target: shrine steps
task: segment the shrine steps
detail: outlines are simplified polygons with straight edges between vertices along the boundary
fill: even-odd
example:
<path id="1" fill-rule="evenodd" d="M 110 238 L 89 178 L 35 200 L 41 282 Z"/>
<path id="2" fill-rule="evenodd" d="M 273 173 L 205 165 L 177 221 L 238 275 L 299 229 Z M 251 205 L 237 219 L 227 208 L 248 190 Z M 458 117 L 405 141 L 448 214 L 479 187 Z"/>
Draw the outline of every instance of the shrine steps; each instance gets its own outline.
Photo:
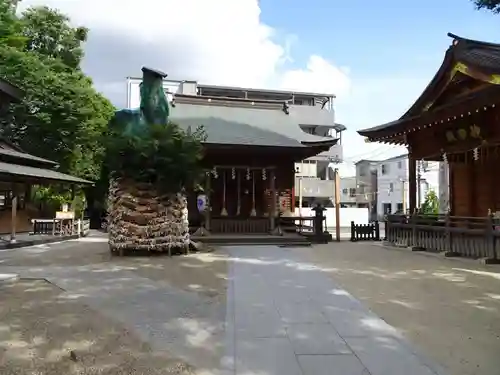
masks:
<path id="1" fill-rule="evenodd" d="M 191 239 L 197 242 L 218 246 L 243 246 L 241 245 L 250 246 L 269 245 L 293 247 L 311 246 L 311 242 L 303 236 L 299 235 L 284 234 L 283 236 L 270 235 L 266 234 L 212 234 L 208 236 L 191 236 Z"/>

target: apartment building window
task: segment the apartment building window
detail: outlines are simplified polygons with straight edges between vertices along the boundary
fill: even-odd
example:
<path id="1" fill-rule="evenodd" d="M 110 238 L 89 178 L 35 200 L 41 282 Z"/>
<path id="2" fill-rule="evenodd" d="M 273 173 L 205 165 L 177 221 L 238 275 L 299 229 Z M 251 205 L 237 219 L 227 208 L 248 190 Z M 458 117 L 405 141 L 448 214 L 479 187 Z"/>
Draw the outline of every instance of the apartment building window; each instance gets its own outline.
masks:
<path id="1" fill-rule="evenodd" d="M 394 192 L 394 185 L 395 184 L 391 183 L 389 185 L 389 191 L 390 193 Z"/>
<path id="2" fill-rule="evenodd" d="M 359 171 L 359 176 L 366 176 L 366 170 L 365 166 L 360 166 Z"/>
<path id="3" fill-rule="evenodd" d="M 402 169 L 402 161 L 398 161 L 398 165 L 397 163 L 398 166 L 398 169 Z"/>
<path id="4" fill-rule="evenodd" d="M 391 203 L 384 203 L 383 206 L 383 213 L 386 214 L 390 214 L 391 212 Z"/>
<path id="5" fill-rule="evenodd" d="M 381 171 L 382 175 L 388 174 L 389 170 L 388 165 L 384 164 L 382 164 L 381 167 Z"/>
<path id="6" fill-rule="evenodd" d="M 397 212 L 399 213 L 403 213 L 403 203 L 397 203 Z"/>
<path id="7" fill-rule="evenodd" d="M 347 195 L 348 191 L 348 189 L 346 188 L 343 189 L 343 194 Z"/>
<path id="8" fill-rule="evenodd" d="M 349 192 L 350 197 L 355 197 L 356 195 L 356 190 L 355 188 L 351 188 L 350 187 Z"/>

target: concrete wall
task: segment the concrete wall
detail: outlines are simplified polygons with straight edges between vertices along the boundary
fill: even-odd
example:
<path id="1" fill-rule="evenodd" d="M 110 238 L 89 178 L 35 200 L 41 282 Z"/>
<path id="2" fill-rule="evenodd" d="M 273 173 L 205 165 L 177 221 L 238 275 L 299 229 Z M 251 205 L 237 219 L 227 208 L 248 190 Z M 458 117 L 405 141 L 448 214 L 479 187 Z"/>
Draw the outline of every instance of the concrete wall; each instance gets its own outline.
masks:
<path id="1" fill-rule="evenodd" d="M 334 181 L 322 180 L 318 178 L 314 177 L 303 177 L 300 183 L 298 176 L 295 179 L 295 193 L 298 198 L 299 196 L 300 185 L 302 189 L 302 196 L 304 199 L 313 197 L 322 198 L 327 198 L 331 199 L 334 195 L 335 187 Z"/>
<path id="2" fill-rule="evenodd" d="M 369 220 L 369 212 L 367 208 L 340 208 L 340 226 L 345 228 L 350 226 L 352 220 L 357 224 L 368 224 Z M 327 227 L 331 229 L 335 227 L 336 225 L 335 208 L 327 208 L 325 212 Z M 295 207 L 295 216 L 314 216 L 315 214 L 312 208 L 302 208 L 302 211 Z M 310 224 L 304 224 L 312 226 L 312 221 Z"/>

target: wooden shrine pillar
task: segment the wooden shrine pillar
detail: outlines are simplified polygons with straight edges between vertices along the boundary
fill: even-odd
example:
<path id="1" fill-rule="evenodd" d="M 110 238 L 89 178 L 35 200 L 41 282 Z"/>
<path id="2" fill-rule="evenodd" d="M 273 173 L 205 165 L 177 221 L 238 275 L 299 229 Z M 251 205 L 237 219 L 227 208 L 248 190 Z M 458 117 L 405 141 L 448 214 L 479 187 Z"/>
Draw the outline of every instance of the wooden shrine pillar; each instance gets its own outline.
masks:
<path id="1" fill-rule="evenodd" d="M 10 242 L 15 244 L 16 240 L 16 236 L 17 216 L 18 194 L 17 188 L 16 184 L 12 184 L 12 190 L 11 211 L 11 231 Z"/>
<path id="2" fill-rule="evenodd" d="M 409 208 L 410 214 L 414 213 L 417 207 L 417 163 L 415 158 L 409 153 L 408 163 L 409 175 Z"/>
<path id="3" fill-rule="evenodd" d="M 276 190 L 276 176 L 275 169 L 271 167 L 269 176 L 270 188 L 270 196 L 271 200 L 270 205 L 270 211 L 269 215 L 270 219 L 270 227 L 271 231 L 274 231 L 275 227 L 276 215 L 276 203 L 277 199 Z"/>

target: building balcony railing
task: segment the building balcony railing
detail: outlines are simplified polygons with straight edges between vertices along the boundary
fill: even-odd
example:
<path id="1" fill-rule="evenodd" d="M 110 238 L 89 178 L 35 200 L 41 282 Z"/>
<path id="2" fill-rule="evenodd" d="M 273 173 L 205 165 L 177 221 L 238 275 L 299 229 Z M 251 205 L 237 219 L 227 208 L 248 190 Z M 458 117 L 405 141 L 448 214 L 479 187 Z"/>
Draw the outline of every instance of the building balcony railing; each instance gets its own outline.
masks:
<path id="1" fill-rule="evenodd" d="M 335 126 L 334 115 L 334 111 L 325 109 L 321 109 L 321 106 L 313 106 L 293 105 L 289 105 L 289 109 L 290 115 L 298 124 L 303 125 L 326 126 L 333 127 Z"/>
<path id="2" fill-rule="evenodd" d="M 296 177 L 295 182 L 296 196 L 300 195 L 299 194 L 299 186 L 303 187 L 302 188 L 302 196 L 305 197 L 330 198 L 334 196 L 335 190 L 335 186 L 334 181 L 322 180 L 318 178 L 310 177 Z"/>

